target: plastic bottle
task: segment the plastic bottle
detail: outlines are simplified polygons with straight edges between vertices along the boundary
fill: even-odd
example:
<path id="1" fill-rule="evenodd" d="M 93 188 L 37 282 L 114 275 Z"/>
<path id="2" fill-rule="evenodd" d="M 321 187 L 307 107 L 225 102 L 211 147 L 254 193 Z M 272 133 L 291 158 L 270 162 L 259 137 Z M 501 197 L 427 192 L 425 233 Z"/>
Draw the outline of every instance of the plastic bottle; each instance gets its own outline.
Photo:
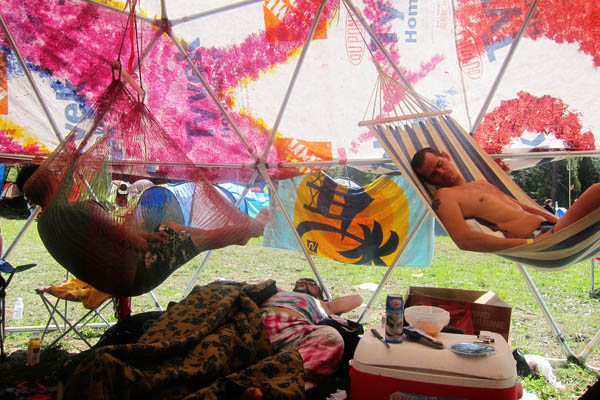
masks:
<path id="1" fill-rule="evenodd" d="M 23 299 L 19 296 L 14 304 L 13 311 L 13 320 L 22 320 L 24 306 Z"/>
<path id="2" fill-rule="evenodd" d="M 39 337 L 35 336 L 30 339 L 28 346 L 26 361 L 26 366 L 34 366 L 38 364 L 40 359 L 41 341 Z"/>

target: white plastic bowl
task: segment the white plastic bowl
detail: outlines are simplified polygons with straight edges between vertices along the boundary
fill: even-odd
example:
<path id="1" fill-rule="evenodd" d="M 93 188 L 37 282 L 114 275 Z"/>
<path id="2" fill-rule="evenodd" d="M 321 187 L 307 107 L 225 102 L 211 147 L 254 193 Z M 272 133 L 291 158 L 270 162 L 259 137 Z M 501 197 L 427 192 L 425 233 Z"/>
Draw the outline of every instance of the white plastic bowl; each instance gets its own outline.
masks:
<path id="1" fill-rule="evenodd" d="M 450 316 L 449 312 L 439 307 L 427 306 L 412 306 L 405 309 L 404 314 L 405 319 L 410 326 L 421 329 L 430 335 L 435 336 L 441 331 L 444 326 L 448 324 L 450 320 Z"/>

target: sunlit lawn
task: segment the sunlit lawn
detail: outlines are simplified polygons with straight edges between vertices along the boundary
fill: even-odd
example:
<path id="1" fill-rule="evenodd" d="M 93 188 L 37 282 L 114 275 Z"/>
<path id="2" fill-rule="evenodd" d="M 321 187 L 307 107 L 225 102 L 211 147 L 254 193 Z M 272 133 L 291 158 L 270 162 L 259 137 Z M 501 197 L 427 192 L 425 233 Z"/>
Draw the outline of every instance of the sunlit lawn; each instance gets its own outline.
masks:
<path id="1" fill-rule="evenodd" d="M 371 324 L 381 320 L 386 293 L 405 293 L 409 286 L 424 286 L 487 290 L 493 291 L 513 307 L 511 345 L 524 353 L 545 355 L 551 358 L 564 358 L 562 351 L 518 270 L 512 263 L 495 256 L 459 251 L 447 237 L 437 237 L 433 266 L 425 268 L 396 268 L 374 303 L 366 323 Z M 589 293 L 591 286 L 589 261 L 560 271 L 552 272 L 529 270 L 545 298 L 565 336 L 575 353 L 579 353 L 600 327 L 600 300 L 590 298 Z M 303 255 L 295 252 L 262 248 L 260 240 L 256 238 L 245 247 L 235 246 L 213 252 L 198 276 L 196 284 L 206 284 L 218 278 L 252 282 L 270 278 L 275 279 L 281 288 L 290 289 L 297 278 L 314 275 Z M 46 252 L 39 239 L 34 222 L 6 260 L 13 264 L 38 263 L 37 267 L 16 275 L 6 291 L 8 327 L 46 324 L 47 314 L 34 290 L 63 280 L 67 273 Z M 348 265 L 315 258 L 318 269 L 333 296 L 360 293 L 366 302 L 374 292 L 359 288 L 363 283 L 378 283 L 385 272 L 385 268 Z M 596 380 L 595 374 L 572 364 L 566 366 L 554 362 L 554 374 L 567 387 L 561 391 L 542 380 L 522 380 L 528 390 L 537 392 L 541 398 L 576 399 Z M 200 255 L 174 273 L 153 292 L 163 308 L 171 301 L 180 300 L 186 286 L 204 258 Z M 25 221 L 0 219 L 6 249 Z M 25 348 L 31 332 L 18 334 L 9 330 L 5 347 L 10 350 Z M 134 313 L 157 309 L 149 294 L 133 298 Z M 24 318 L 19 324 L 11 321 L 11 309 L 17 297 L 23 297 L 25 304 Z M 600 367 L 600 351 L 594 349 L 589 360 L 591 366 Z M 95 341 L 100 333 L 89 331 Z M 80 345 L 75 345 L 74 351 L 86 349 Z M 358 318 L 358 312 L 352 312 L 349 317 Z"/>

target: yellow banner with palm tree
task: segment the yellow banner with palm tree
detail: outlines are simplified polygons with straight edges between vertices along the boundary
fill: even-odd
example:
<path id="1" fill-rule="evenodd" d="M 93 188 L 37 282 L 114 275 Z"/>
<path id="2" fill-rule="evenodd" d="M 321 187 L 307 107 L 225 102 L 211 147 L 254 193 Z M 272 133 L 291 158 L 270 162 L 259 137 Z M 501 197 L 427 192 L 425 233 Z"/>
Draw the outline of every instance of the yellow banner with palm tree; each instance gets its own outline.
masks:
<path id="1" fill-rule="evenodd" d="M 278 193 L 291 217 L 303 243 L 311 254 L 353 264 L 390 266 L 405 243 L 409 234 L 425 209 L 404 178 L 400 176 L 381 176 L 365 187 L 347 187 L 321 172 L 279 182 Z M 427 266 L 431 264 L 433 252 L 433 217 L 427 216 L 397 265 L 406 266 Z M 263 246 L 299 250 L 298 243 L 281 211 L 272 210 L 270 222 L 265 232 Z"/>

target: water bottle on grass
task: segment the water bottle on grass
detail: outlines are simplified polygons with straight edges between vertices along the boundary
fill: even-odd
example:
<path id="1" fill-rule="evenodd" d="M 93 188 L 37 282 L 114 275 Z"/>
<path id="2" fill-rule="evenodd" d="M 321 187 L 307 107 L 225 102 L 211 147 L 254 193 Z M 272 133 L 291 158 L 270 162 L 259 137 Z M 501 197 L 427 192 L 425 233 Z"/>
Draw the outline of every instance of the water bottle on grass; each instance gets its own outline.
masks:
<path id="1" fill-rule="evenodd" d="M 23 314 L 24 305 L 22 297 L 18 297 L 14 304 L 13 311 L 13 315 L 12 320 L 14 321 L 18 321 L 22 320 Z"/>

